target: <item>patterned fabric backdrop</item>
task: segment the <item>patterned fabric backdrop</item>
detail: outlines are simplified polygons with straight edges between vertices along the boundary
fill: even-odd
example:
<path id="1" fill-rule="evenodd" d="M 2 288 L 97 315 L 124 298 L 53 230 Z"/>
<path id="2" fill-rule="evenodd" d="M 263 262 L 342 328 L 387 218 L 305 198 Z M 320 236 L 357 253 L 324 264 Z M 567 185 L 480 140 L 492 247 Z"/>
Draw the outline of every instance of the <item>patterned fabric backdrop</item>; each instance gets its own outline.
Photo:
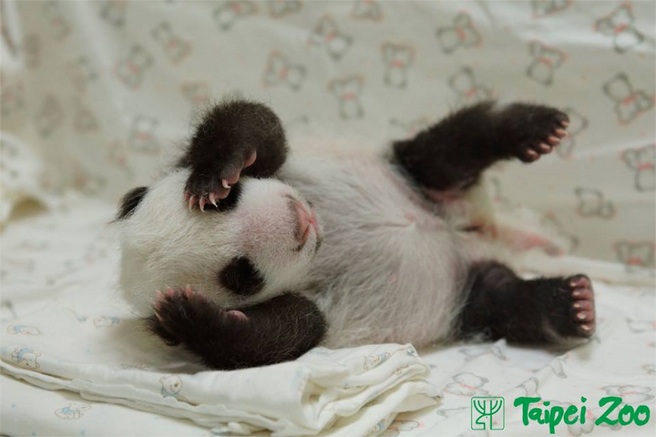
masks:
<path id="1" fill-rule="evenodd" d="M 554 154 L 531 166 L 508 162 L 491 171 L 489 184 L 498 206 L 521 204 L 536 210 L 544 223 L 556 227 L 575 255 L 625 262 L 628 270 L 654 266 L 656 132 L 654 122 L 655 2 L 591 2 L 563 0 L 440 2 L 401 2 L 362 0 L 333 2 L 286 0 L 266 2 L 245 1 L 209 2 L 157 1 L 39 2 L 3 2 L 1 87 L 3 222 L 16 202 L 28 195 L 48 203 L 68 187 L 114 202 L 130 187 L 149 183 L 189 134 L 196 112 L 225 94 L 237 92 L 270 104 L 280 115 L 289 130 L 321 128 L 336 135 L 354 133 L 380 143 L 410 135 L 460 105 L 486 98 L 517 99 L 548 103 L 565 109 L 571 117 L 570 135 Z"/>

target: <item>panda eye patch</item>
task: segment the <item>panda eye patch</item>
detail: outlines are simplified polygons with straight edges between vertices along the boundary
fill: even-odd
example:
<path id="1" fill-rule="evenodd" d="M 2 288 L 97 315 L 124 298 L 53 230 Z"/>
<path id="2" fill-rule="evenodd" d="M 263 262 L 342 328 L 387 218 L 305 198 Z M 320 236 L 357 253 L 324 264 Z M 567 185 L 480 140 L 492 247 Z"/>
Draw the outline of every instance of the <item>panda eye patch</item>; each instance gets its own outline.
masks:
<path id="1" fill-rule="evenodd" d="M 117 216 L 117 220 L 125 219 L 129 218 L 145 196 L 148 191 L 148 187 L 140 187 L 133 189 L 124 195 L 122 199 L 119 212 Z"/>
<path id="2" fill-rule="evenodd" d="M 260 291 L 264 285 L 264 279 L 250 260 L 245 257 L 236 257 L 218 273 L 218 281 L 222 286 L 239 295 L 246 296 L 250 296 Z"/>

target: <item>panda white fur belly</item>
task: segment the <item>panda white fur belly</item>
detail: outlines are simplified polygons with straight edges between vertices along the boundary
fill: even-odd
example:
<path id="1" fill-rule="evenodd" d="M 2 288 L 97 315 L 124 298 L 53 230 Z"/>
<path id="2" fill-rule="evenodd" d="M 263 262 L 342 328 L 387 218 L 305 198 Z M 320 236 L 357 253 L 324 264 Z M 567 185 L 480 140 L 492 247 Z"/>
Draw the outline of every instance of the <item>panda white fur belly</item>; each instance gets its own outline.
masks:
<path id="1" fill-rule="evenodd" d="M 290 158 L 291 164 L 282 168 L 281 179 L 298 189 L 306 199 L 314 204 L 323 227 L 323 243 L 311 265 L 309 295 L 326 316 L 329 328 L 324 342 L 331 347 L 383 342 L 412 343 L 419 347 L 450 337 L 454 320 L 463 302 L 460 298 L 467 278 L 467 266 L 471 261 L 464 241 L 472 239 L 458 233 L 438 212 L 436 207 L 418 195 L 403 177 L 399 174 L 380 156 L 363 154 L 337 155 L 295 160 Z"/>
<path id="2" fill-rule="evenodd" d="M 498 117 L 500 110 L 487 103 L 467 108 L 435 125 L 441 128 L 394 145 L 391 153 L 335 152 L 287 154 L 284 133 L 275 114 L 263 105 L 239 101 L 219 105 L 207 115 L 177 168 L 150 187 L 138 189 L 125 196 L 118 219 L 122 254 L 120 284 L 126 300 L 147 320 L 152 331 L 169 344 L 182 344 L 214 368 L 234 368 L 265 364 L 292 359 L 318 343 L 334 348 L 385 342 L 412 343 L 419 347 L 438 341 L 471 337 L 498 338 L 538 343 L 589 337 L 595 329 L 592 283 L 583 275 L 524 282 L 500 262 L 482 257 L 484 244 L 475 233 L 460 232 L 448 218 L 448 204 L 433 201 L 427 192 L 467 193 L 487 166 L 496 160 L 517 156 L 529 161 L 555 147 L 567 123 L 559 111 L 531 104 L 522 109 L 544 115 L 546 126 L 513 127 L 534 138 L 536 131 L 543 132 L 538 140 L 506 149 L 478 152 L 480 138 L 450 132 L 468 128 L 469 119 Z M 472 148 L 472 153 L 493 154 L 483 165 L 467 163 L 449 142 L 454 135 L 460 138 L 458 148 Z M 527 293 L 563 288 L 559 298 L 536 297 L 534 302 L 526 302 Z M 457 162 L 425 162 L 432 154 L 421 147 L 448 148 L 435 159 L 451 158 Z M 507 135 L 504 125 L 478 135 Z M 583 303 L 584 318 L 571 308 Z M 554 305 L 562 307 L 557 317 L 550 316 Z M 211 153 L 220 155 L 207 166 L 205 162 Z M 536 301 L 549 306 L 530 310 Z M 217 174 L 208 179 L 209 170 Z"/>

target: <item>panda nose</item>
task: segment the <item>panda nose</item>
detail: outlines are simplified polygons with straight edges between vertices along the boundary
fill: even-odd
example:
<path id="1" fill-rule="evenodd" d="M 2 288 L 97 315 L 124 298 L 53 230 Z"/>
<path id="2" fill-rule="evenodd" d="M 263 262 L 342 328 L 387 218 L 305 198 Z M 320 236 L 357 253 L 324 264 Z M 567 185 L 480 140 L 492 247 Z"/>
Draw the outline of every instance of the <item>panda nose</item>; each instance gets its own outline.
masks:
<path id="1" fill-rule="evenodd" d="M 302 245 L 306 242 L 313 228 L 316 233 L 317 231 L 317 220 L 315 211 L 312 207 L 308 210 L 301 202 L 295 200 L 291 200 L 291 209 L 295 213 L 297 225 L 296 234 L 296 238 Z"/>

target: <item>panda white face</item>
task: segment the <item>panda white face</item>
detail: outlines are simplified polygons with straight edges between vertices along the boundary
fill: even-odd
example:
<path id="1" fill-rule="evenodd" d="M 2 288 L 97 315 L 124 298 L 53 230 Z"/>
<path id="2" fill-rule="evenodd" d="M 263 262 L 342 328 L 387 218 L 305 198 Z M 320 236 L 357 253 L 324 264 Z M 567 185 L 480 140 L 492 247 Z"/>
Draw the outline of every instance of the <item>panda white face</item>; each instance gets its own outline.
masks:
<path id="1" fill-rule="evenodd" d="M 183 169 L 170 174 L 148 189 L 143 189 L 132 205 L 124 206 L 120 217 L 122 256 L 120 283 L 125 296 L 140 315 L 149 315 L 158 290 L 189 285 L 224 307 L 237 308 L 261 301 L 294 288 L 304 281 L 311 260 L 319 247 L 321 230 L 313 209 L 295 189 L 277 180 L 243 178 L 232 190 L 228 198 L 220 201 L 217 208 L 206 207 L 204 212 L 197 209 L 190 210 L 182 192 L 190 171 Z"/>

